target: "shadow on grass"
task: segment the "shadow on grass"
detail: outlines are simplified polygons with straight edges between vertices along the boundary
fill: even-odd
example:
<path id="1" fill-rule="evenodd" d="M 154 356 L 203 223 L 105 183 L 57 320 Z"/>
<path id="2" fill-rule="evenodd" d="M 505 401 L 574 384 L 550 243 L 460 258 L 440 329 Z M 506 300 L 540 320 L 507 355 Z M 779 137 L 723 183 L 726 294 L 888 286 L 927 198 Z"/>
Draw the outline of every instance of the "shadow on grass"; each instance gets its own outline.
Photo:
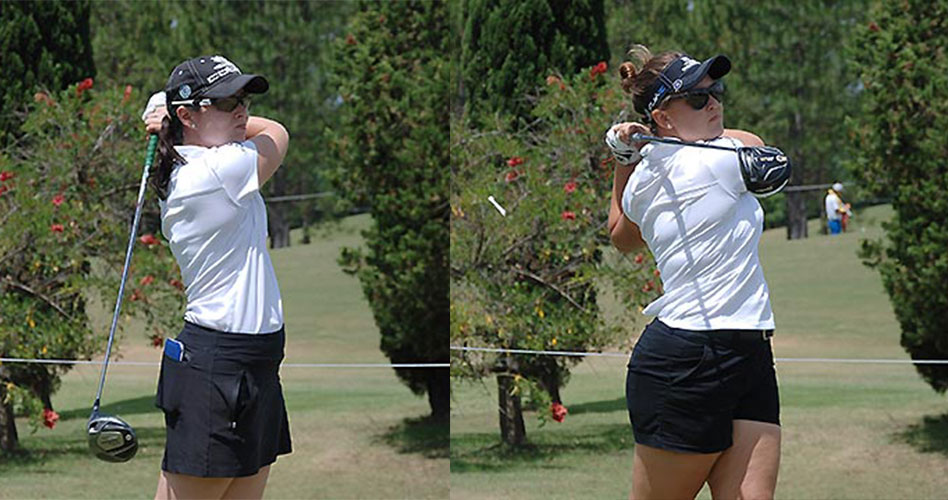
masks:
<path id="1" fill-rule="evenodd" d="M 623 397 L 618 399 L 591 402 L 579 404 L 567 405 L 568 409 L 570 415 L 578 415 L 584 413 L 606 413 L 627 410 L 626 399 Z"/>
<path id="2" fill-rule="evenodd" d="M 918 451 L 928 453 L 940 453 L 941 455 L 948 456 L 948 414 L 936 416 L 924 416 L 921 423 L 910 425 L 907 429 L 896 434 L 895 438 L 910 445 Z"/>
<path id="3" fill-rule="evenodd" d="M 622 424 L 584 426 L 580 429 L 554 430 L 549 428 L 533 430 L 527 437 L 528 444 L 514 448 L 500 442 L 499 433 L 476 433 L 454 434 L 451 439 L 450 458 L 451 473 L 458 473 L 484 471 L 488 472 L 535 469 L 560 469 L 569 468 L 568 461 L 578 455 L 591 454 L 600 455 L 626 450 L 631 450 L 634 446 L 634 438 L 630 426 Z"/>
<path id="4" fill-rule="evenodd" d="M 134 414 L 153 413 L 159 413 L 161 410 L 154 406 L 155 395 L 149 395 L 107 404 L 100 407 L 100 413 L 105 413 L 118 416 L 122 418 L 128 415 Z M 91 405 L 87 408 L 81 408 L 66 410 L 60 413 L 60 420 L 64 421 L 77 418 L 88 419 L 91 412 Z"/>
<path id="5" fill-rule="evenodd" d="M 436 420 L 429 417 L 421 417 L 419 418 L 406 418 L 399 424 L 391 427 L 383 434 L 379 436 L 378 440 L 394 448 L 400 453 L 417 453 L 429 458 L 448 458 L 450 448 L 450 439 L 449 435 L 450 425 L 448 420 Z"/>
<path id="6" fill-rule="evenodd" d="M 12 453 L 0 453 L 0 472 L 9 468 L 16 468 L 43 465 L 50 461 L 62 458 L 71 459 L 96 460 L 89 449 L 84 433 L 80 432 L 56 437 L 51 437 L 40 440 L 33 440 L 29 439 L 21 441 L 21 448 Z M 161 427 L 136 427 L 135 432 L 139 445 L 139 455 L 143 449 L 163 451 L 165 439 L 165 428 Z M 55 469 L 48 471 L 33 471 L 56 473 Z M 35 445 L 41 442 L 41 446 Z"/>

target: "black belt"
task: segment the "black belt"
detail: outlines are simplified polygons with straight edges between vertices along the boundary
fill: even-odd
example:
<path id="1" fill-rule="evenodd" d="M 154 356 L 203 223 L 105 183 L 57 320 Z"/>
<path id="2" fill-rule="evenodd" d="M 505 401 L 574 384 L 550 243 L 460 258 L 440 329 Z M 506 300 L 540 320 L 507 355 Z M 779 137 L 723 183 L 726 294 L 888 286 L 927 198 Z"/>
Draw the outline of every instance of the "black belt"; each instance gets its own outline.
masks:
<path id="1" fill-rule="evenodd" d="M 774 330 L 736 330 L 731 332 L 731 341 L 768 341 L 773 336 Z"/>

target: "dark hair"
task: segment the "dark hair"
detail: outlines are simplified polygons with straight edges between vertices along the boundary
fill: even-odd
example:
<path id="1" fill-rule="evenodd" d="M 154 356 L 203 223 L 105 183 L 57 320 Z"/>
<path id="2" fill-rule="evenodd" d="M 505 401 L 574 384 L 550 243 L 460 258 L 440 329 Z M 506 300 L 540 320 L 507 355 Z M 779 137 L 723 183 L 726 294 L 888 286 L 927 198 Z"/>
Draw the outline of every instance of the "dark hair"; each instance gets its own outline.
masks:
<path id="1" fill-rule="evenodd" d="M 170 115 L 163 118 L 159 136 L 157 159 L 153 164 L 149 172 L 151 184 L 162 201 L 167 199 L 170 176 L 175 165 L 182 165 L 187 162 L 173 147 L 183 143 L 183 123 L 175 116 Z"/>
<path id="2" fill-rule="evenodd" d="M 653 56 L 648 48 L 643 45 L 635 45 L 628 53 L 636 62 L 624 62 L 618 67 L 622 87 L 625 92 L 632 94 L 633 104 L 636 111 L 645 115 L 644 120 L 654 128 L 651 116 L 647 115 L 648 100 L 651 96 L 646 93 L 656 81 L 663 70 L 672 62 L 684 54 L 678 51 L 669 51 Z"/>

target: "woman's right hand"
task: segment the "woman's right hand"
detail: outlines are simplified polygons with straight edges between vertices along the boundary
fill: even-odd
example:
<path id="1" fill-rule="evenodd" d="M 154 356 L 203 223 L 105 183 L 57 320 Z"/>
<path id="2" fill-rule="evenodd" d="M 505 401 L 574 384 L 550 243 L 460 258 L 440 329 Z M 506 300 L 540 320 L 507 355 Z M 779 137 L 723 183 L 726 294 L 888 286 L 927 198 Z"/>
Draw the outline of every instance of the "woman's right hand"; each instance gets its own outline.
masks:
<path id="1" fill-rule="evenodd" d="M 163 106 L 160 106 L 147 116 L 145 120 L 146 128 L 147 132 L 151 134 L 157 134 L 160 132 L 163 118 L 168 115 L 167 108 Z"/>

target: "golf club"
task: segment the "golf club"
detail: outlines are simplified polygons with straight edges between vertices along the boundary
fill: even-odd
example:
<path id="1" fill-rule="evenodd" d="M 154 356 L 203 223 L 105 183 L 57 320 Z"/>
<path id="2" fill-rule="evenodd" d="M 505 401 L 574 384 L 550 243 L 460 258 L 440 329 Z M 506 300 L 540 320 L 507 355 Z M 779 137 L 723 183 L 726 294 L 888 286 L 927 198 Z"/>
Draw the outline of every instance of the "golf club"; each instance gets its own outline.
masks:
<path id="1" fill-rule="evenodd" d="M 738 147 L 731 147 L 700 143 L 683 141 L 673 138 L 665 138 L 636 133 L 629 136 L 634 143 L 644 141 L 728 151 L 736 153 L 738 157 L 741 174 L 748 191 L 755 196 L 762 198 L 773 195 L 781 191 L 789 182 L 791 175 L 791 164 L 788 157 L 778 148 L 768 146 Z"/>
<path id="2" fill-rule="evenodd" d="M 708 144 L 684 141 L 672 138 L 651 136 L 638 133 L 635 133 L 630 136 L 631 141 L 636 142 L 644 142 L 642 141 L 655 142 L 677 145 L 698 147 L 736 152 L 738 148 Z"/>
<path id="3" fill-rule="evenodd" d="M 106 351 L 101 373 L 98 389 L 87 426 L 88 439 L 90 450 L 100 459 L 111 462 L 124 462 L 130 460 L 137 452 L 138 444 L 134 429 L 127 423 L 116 416 L 99 413 L 100 403 L 112 346 L 123 297 L 124 288 L 127 280 L 134 244 L 142 209 L 149 171 L 152 164 L 158 141 L 157 135 L 152 134 L 149 139 L 143 172 L 127 249 L 116 303 L 111 324 Z"/>

